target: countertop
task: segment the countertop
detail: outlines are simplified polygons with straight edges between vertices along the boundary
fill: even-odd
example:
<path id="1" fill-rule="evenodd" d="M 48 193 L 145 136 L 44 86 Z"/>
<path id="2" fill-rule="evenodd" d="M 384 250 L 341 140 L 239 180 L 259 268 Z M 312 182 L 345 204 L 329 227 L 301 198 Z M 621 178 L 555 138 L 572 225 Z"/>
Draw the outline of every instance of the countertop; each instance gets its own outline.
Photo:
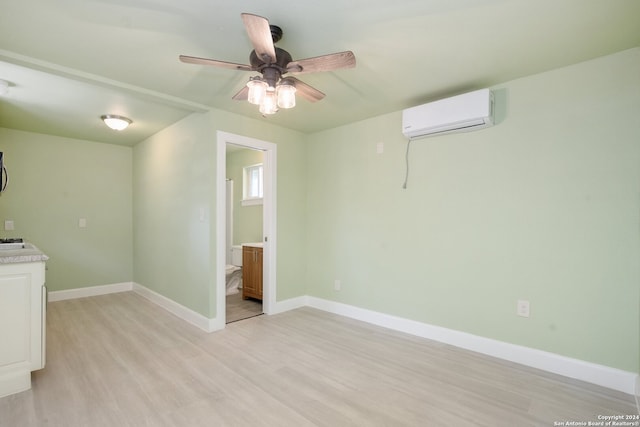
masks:
<path id="1" fill-rule="evenodd" d="M 50 258 L 32 244 L 25 241 L 24 248 L 18 249 L 0 249 L 0 264 L 26 263 L 29 262 L 39 262 L 48 260 Z"/>
<path id="2" fill-rule="evenodd" d="M 255 247 L 259 248 L 263 248 L 264 245 L 263 242 L 257 242 L 255 243 L 242 243 L 241 247 L 242 246 Z"/>

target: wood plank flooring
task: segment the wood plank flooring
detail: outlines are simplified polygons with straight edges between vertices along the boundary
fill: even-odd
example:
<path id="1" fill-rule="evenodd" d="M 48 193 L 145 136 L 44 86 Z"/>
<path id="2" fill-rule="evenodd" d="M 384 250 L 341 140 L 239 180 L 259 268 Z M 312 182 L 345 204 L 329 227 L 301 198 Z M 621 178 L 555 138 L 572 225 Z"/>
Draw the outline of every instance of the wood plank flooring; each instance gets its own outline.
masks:
<path id="1" fill-rule="evenodd" d="M 599 415 L 637 414 L 635 404 L 631 396 L 371 325 L 308 308 L 304 308 L 272 316 L 260 316 L 227 325 L 226 330 L 208 334 L 180 320 L 132 292 L 49 303 L 48 310 L 47 367 L 33 374 L 33 390 L 0 399 L 0 427 L 56 426 L 390 426 L 554 426 L 554 422 L 595 421 Z"/>
<path id="2" fill-rule="evenodd" d="M 243 299 L 240 291 L 239 293 L 226 296 L 226 323 L 229 323 L 257 316 L 263 313 L 262 302 L 254 299 Z"/>

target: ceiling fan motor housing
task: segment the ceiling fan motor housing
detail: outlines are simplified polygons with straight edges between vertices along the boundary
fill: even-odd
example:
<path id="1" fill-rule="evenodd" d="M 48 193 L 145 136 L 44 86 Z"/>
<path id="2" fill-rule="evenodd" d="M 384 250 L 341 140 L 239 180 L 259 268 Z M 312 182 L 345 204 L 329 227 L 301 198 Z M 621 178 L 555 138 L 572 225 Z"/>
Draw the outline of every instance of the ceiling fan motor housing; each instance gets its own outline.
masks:
<path id="1" fill-rule="evenodd" d="M 273 63 L 266 62 L 259 58 L 254 49 L 252 50 L 250 56 L 250 63 L 253 68 L 262 73 L 264 80 L 268 83 L 270 87 L 275 87 L 281 76 L 287 72 L 286 65 L 293 61 L 291 55 L 283 49 L 275 47 L 276 57 L 276 61 Z"/>
<path id="2" fill-rule="evenodd" d="M 252 49 L 249 60 L 252 67 L 259 70 L 266 66 L 274 66 L 279 68 L 283 71 L 286 70 L 286 67 L 289 62 L 292 62 L 292 57 L 288 52 L 281 48 L 275 47 L 276 57 L 276 61 L 273 63 L 268 63 L 260 58 L 259 58 L 254 49 L 253 51 Z"/>
<path id="3" fill-rule="evenodd" d="M 270 24 L 271 25 L 269 25 L 273 42 L 273 43 L 277 43 L 282 37 L 283 35 L 283 31 L 279 26 Z"/>

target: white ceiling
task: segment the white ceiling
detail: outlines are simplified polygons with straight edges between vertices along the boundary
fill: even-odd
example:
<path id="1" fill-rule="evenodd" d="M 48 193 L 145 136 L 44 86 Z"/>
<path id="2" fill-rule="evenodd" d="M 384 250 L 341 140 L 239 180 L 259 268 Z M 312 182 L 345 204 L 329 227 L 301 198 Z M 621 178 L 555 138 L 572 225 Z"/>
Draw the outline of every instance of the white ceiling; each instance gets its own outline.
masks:
<path id="1" fill-rule="evenodd" d="M 0 127 L 4 127 L 131 146 L 189 114 L 218 108 L 304 132 L 315 132 L 452 95 L 594 58 L 640 45 L 640 0 L 326 0 L 322 2 L 245 0 L 232 2 L 217 0 L 3 0 L 0 12 L 0 78 L 10 82 L 9 94 L 0 98 Z M 254 73 L 180 63 L 178 54 L 212 58 L 246 64 L 252 47 L 239 16 L 243 11 L 264 16 L 284 30 L 284 37 L 277 45 L 290 52 L 295 60 L 352 49 L 357 59 L 356 68 L 324 73 L 299 75 L 300 79 L 326 93 L 326 99 L 314 104 L 299 99 L 297 107 L 263 119 L 254 105 L 230 99 Z M 109 130 L 99 121 L 99 115 L 107 113 L 129 116 L 135 123 L 123 133 Z"/>

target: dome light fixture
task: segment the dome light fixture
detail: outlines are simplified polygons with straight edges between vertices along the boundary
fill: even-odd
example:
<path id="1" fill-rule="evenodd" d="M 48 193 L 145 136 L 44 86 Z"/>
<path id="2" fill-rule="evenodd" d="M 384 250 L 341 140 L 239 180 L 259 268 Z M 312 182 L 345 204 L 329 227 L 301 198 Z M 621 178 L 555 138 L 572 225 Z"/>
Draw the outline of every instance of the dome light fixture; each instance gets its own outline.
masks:
<path id="1" fill-rule="evenodd" d="M 121 131 L 127 128 L 132 122 L 132 120 L 126 117 L 117 115 L 107 114 L 100 117 L 108 127 L 114 130 Z"/>

